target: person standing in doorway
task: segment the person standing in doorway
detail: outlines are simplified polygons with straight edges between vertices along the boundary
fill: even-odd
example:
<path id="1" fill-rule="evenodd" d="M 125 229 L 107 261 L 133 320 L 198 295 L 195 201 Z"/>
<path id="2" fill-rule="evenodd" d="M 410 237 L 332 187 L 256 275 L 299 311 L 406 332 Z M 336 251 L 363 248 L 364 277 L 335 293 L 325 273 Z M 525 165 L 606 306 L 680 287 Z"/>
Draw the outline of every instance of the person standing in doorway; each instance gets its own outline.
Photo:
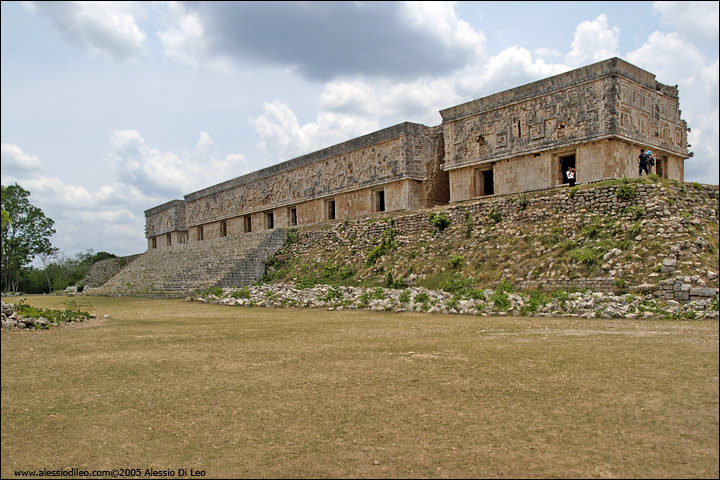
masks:
<path id="1" fill-rule="evenodd" d="M 649 171 L 648 167 L 649 163 L 647 154 L 646 154 L 644 149 L 641 148 L 640 151 L 641 152 L 639 156 L 638 157 L 638 162 L 639 174 L 640 178 L 644 169 L 646 176 L 649 175 Z"/>
<path id="2" fill-rule="evenodd" d="M 575 185 L 576 178 L 575 169 L 572 167 L 568 167 L 566 174 L 569 184 L 570 187 L 574 187 Z"/>
<path id="3" fill-rule="evenodd" d="M 652 173 L 652 169 L 655 165 L 655 160 L 650 149 L 646 153 L 646 157 L 648 164 L 648 174 Z"/>

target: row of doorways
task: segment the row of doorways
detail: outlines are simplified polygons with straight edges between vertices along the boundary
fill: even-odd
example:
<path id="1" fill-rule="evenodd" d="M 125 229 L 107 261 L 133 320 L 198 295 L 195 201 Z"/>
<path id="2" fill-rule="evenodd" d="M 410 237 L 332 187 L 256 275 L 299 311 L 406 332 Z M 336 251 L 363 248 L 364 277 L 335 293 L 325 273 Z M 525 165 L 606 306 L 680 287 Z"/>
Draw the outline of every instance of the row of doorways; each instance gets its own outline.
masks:
<path id="1" fill-rule="evenodd" d="M 492 164 L 490 167 L 475 169 L 473 173 L 473 184 L 472 186 L 474 197 L 480 197 L 494 194 L 494 170 Z M 571 182 L 567 177 L 567 171 L 571 168 L 575 169 L 576 157 L 574 154 L 559 157 L 556 168 L 555 178 L 558 183 L 567 184 Z"/>
<path id="2" fill-rule="evenodd" d="M 493 166 L 473 170 L 473 184 L 472 186 L 474 197 L 480 197 L 494 194 L 494 175 Z M 574 153 L 558 157 L 555 163 L 555 169 L 554 176 L 556 185 L 569 184 L 571 183 L 566 174 L 570 168 L 576 169 L 576 156 Z M 668 178 L 668 160 L 666 156 L 655 158 L 656 162 L 654 169 L 654 173 L 661 177 Z M 578 181 L 577 171 L 574 180 Z"/>

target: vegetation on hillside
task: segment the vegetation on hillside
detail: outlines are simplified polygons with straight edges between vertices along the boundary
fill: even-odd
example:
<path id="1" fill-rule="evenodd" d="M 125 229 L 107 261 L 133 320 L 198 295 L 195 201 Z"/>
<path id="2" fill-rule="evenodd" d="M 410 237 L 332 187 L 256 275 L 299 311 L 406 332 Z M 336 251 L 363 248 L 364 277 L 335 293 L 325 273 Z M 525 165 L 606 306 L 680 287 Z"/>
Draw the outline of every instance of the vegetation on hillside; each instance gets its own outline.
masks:
<path id="1" fill-rule="evenodd" d="M 338 241 L 312 245 L 298 241 L 290 243 L 270 262 L 265 282 L 295 282 L 306 287 L 321 283 L 332 285 L 388 286 L 388 279 L 395 283 L 450 291 L 460 285 L 467 289 L 490 287 L 502 282 L 517 286 L 524 280 L 617 277 L 619 287 L 647 282 L 649 278 L 659 280 L 671 274 L 661 272 L 663 259 L 671 255 L 678 255 L 677 270 L 689 276 L 703 269 L 718 270 L 718 220 L 693 216 L 690 206 L 697 200 L 690 197 L 689 189 L 699 188 L 691 184 L 681 185 L 655 177 L 650 179 L 619 180 L 579 186 L 562 193 L 571 197 L 587 189 L 615 186 L 619 200 L 633 200 L 638 184 L 652 182 L 662 184 L 668 193 L 666 198 L 652 199 L 658 206 L 671 208 L 680 202 L 688 202 L 688 209 L 678 209 L 668 218 L 657 219 L 647 214 L 644 201 L 631 204 L 616 216 L 603 215 L 595 211 L 564 213 L 539 221 L 509 221 L 493 210 L 488 218 L 474 218 L 468 209 L 461 221 L 452 222 L 445 212 L 432 212 L 427 230 L 411 235 L 401 235 L 394 229 L 392 214 L 381 220 L 374 218 L 365 222 L 386 221 L 387 227 L 370 249 L 357 248 L 352 242 L 343 242 L 340 237 L 355 235 L 353 221 L 326 227 L 337 229 Z M 549 193 L 523 194 L 509 200 L 523 213 L 532 212 L 531 198 Z M 293 234 L 302 237 L 302 231 Z"/>
<path id="2" fill-rule="evenodd" d="M 18 284 L 18 291 L 26 293 L 49 293 L 63 290 L 70 286 L 77 286 L 78 290 L 82 291 L 84 287 L 82 281 L 88 274 L 95 263 L 110 258 L 117 258 L 116 255 L 106 252 L 100 252 L 94 253 L 92 249 L 78 254 L 71 258 L 61 257 L 42 257 L 44 264 L 44 268 L 35 268 L 31 266 L 23 271 Z"/>

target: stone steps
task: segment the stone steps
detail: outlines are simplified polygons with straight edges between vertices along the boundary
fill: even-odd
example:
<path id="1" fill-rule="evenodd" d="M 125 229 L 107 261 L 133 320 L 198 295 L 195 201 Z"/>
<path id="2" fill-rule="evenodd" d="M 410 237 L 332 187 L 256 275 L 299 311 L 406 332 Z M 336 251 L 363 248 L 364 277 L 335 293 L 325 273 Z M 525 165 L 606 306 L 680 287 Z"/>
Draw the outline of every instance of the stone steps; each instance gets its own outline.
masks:
<path id="1" fill-rule="evenodd" d="M 129 264 L 103 285 L 87 292 L 94 295 L 125 295 L 174 298 L 187 296 L 196 291 L 218 286 L 223 287 L 246 285 L 261 280 L 265 273 L 265 260 L 284 245 L 287 233 L 282 228 L 266 232 L 256 232 L 233 237 L 224 237 L 148 251 Z"/>

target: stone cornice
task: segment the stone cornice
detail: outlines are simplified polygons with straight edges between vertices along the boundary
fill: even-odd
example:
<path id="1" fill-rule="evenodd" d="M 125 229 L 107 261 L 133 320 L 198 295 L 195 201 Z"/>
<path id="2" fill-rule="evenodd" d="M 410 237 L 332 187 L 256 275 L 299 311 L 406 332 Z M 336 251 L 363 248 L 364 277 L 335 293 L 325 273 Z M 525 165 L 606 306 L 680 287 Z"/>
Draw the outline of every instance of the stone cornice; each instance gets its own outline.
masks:
<path id="1" fill-rule="evenodd" d="M 355 150 L 372 146 L 380 142 L 411 134 L 423 134 L 429 127 L 424 125 L 410 122 L 404 122 L 354 139 L 274 165 L 215 185 L 183 196 L 186 202 L 193 201 L 217 193 L 251 183 L 258 180 L 272 176 L 333 157 L 349 153 Z"/>

